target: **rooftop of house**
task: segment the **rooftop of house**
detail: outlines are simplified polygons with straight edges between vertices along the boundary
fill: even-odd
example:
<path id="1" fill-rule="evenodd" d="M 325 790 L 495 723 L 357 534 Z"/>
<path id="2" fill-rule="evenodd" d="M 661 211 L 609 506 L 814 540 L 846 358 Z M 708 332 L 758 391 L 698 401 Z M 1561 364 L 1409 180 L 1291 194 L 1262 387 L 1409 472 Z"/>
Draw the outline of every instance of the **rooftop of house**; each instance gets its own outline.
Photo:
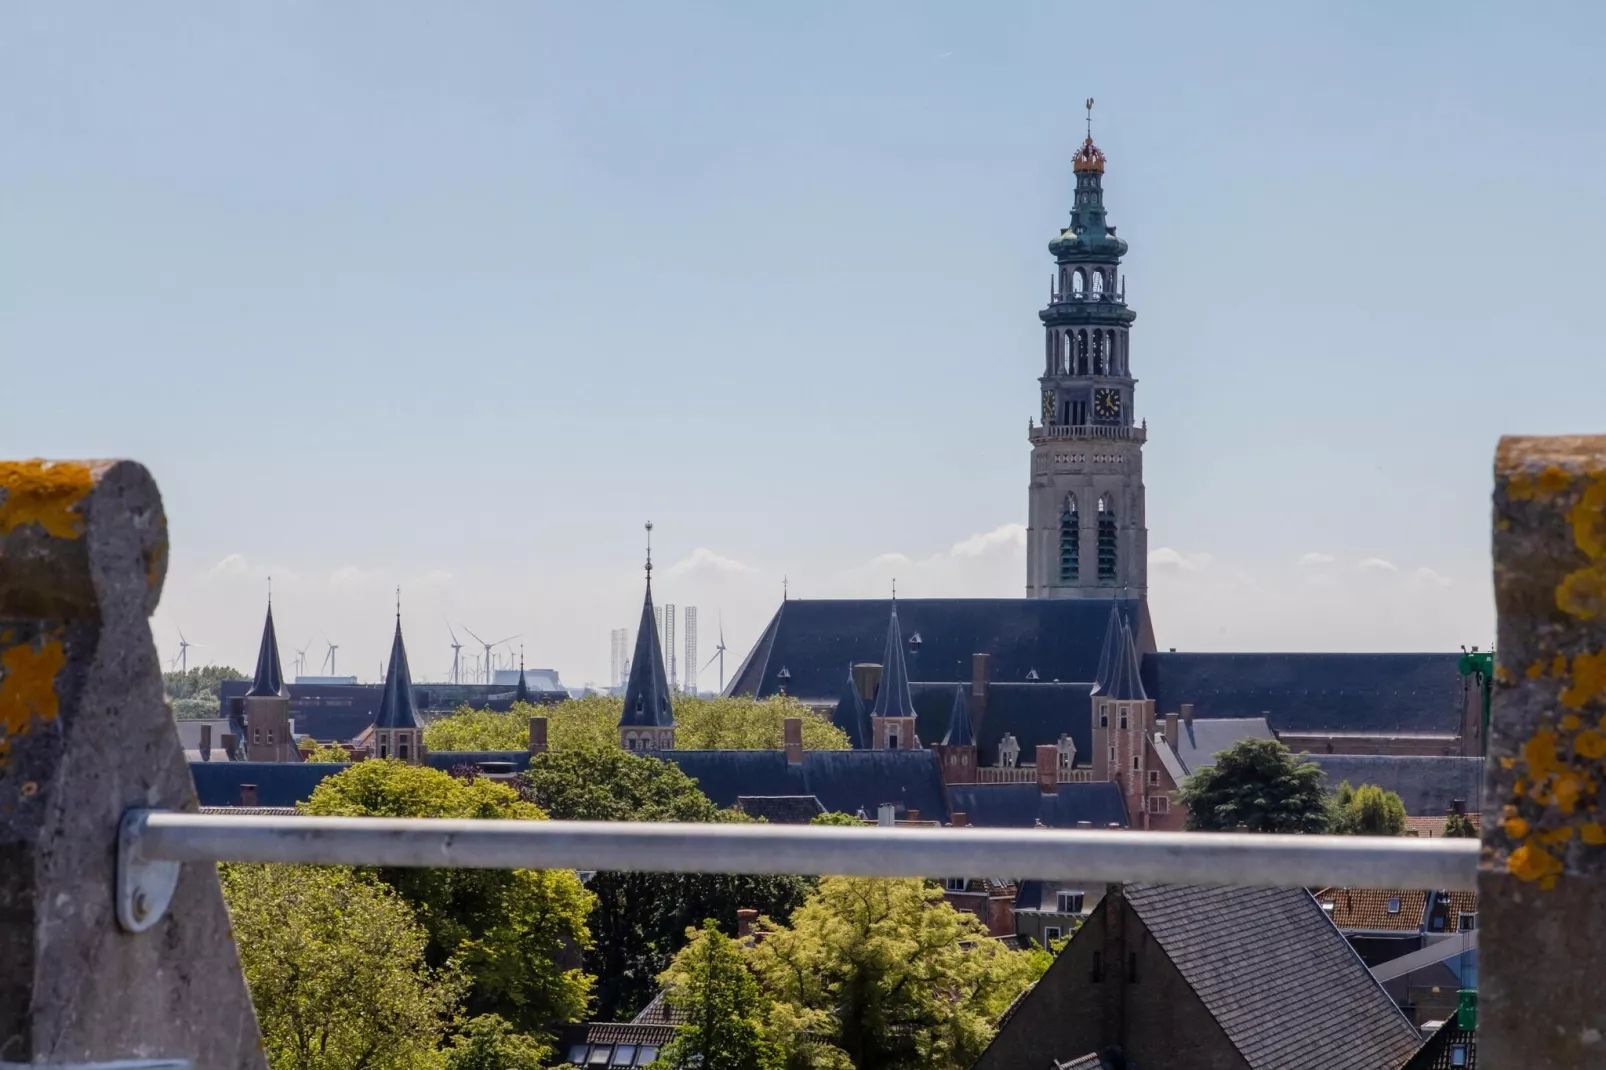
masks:
<path id="1" fill-rule="evenodd" d="M 1442 817 L 1447 809 L 1459 799 L 1471 810 L 1478 810 L 1483 778 L 1483 758 L 1477 757 L 1313 754 L 1305 756 L 1321 765 L 1326 775 L 1325 787 L 1333 792 L 1343 780 L 1354 786 L 1372 784 L 1399 794 L 1408 815 Z"/>
<path id="2" fill-rule="evenodd" d="M 1179 722 L 1177 728 L 1177 756 L 1185 773 L 1190 775 L 1214 764 L 1215 756 L 1240 741 L 1247 738 L 1271 739 L 1275 736 L 1265 717 L 1229 718 L 1195 718 L 1191 724 Z"/>
<path id="3" fill-rule="evenodd" d="M 931 750 L 805 751 L 799 764 L 788 763 L 785 752 L 777 750 L 723 751 L 666 751 L 662 757 L 678 765 L 718 807 L 732 808 L 742 796 L 814 796 L 827 811 L 854 814 L 861 810 L 873 817 L 882 803 L 893 803 L 902 815 L 914 809 L 925 819 L 943 821 L 947 815 L 939 768 Z"/>
<path id="4" fill-rule="evenodd" d="M 816 796 L 811 795 L 760 796 L 738 796 L 734 809 L 756 819 L 761 819 L 773 824 L 809 824 L 814 817 L 827 811 Z"/>
<path id="5" fill-rule="evenodd" d="M 953 812 L 965 814 L 968 825 L 983 828 L 1029 828 L 1039 826 L 1050 828 L 1075 828 L 1083 822 L 1098 830 L 1114 825 L 1124 828 L 1130 824 L 1119 784 L 1104 782 L 1058 784 L 1053 793 L 1044 794 L 1036 783 L 955 785 L 949 787 L 949 797 Z"/>
<path id="6" fill-rule="evenodd" d="M 1417 890 L 1329 887 L 1317 892 L 1315 898 L 1327 912 L 1334 925 L 1345 932 L 1396 932 L 1404 934 L 1420 933 L 1424 925 L 1429 892 Z"/>
<path id="7" fill-rule="evenodd" d="M 1400 1070 L 1477 1070 L 1476 1029 L 1463 1028 L 1453 1015 L 1427 1039 L 1420 1048 L 1404 1065 Z"/>
<path id="8" fill-rule="evenodd" d="M 1447 820 L 1446 816 L 1431 816 L 1407 817 L 1406 822 L 1407 834 L 1412 834 L 1424 838 L 1435 838 L 1444 836 Z M 1481 829 L 1481 813 L 1474 811 L 1465 815 L 1475 829 Z"/>

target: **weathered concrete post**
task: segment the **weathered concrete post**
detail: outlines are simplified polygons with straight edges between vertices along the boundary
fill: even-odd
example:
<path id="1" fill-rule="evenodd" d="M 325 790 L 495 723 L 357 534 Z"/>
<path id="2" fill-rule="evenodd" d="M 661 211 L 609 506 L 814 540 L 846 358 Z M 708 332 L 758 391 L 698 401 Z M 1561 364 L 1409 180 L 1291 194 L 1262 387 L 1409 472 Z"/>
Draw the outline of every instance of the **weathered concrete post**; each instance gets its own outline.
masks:
<path id="1" fill-rule="evenodd" d="M 1484 818 L 1485 858 L 1481 879 L 1480 1064 L 1541 1070 L 1606 1065 L 1606 1004 L 1598 982 L 1606 954 L 1606 437 L 1503 438 L 1496 457 L 1493 550 L 1498 623 L 1498 660 L 1489 739 Z"/>
<path id="2" fill-rule="evenodd" d="M 133 462 L 0 462 L 0 1062 L 60 1064 L 126 1059 L 185 1058 L 199 1067 L 262 1070 L 265 1063 L 214 869 L 185 865 L 165 917 L 143 933 L 123 932 L 114 915 L 114 879 L 119 820 L 127 807 L 195 808 L 193 784 L 165 701 L 148 617 L 157 605 L 167 565 L 167 526 L 156 487 L 146 470 Z"/>

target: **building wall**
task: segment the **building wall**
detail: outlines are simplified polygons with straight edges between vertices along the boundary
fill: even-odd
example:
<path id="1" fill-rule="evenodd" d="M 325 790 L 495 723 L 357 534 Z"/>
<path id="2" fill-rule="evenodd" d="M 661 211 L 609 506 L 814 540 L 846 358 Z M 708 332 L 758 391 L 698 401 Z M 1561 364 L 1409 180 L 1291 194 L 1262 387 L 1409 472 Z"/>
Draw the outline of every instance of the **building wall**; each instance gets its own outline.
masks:
<path id="1" fill-rule="evenodd" d="M 1142 441 L 1136 438 L 1055 438 L 1036 441 L 1032 450 L 1028 513 L 1028 596 L 1063 598 L 1143 597 L 1147 584 L 1147 540 L 1144 487 L 1142 481 Z M 1078 505 L 1080 574 L 1076 584 L 1060 585 L 1059 578 L 1061 517 L 1068 494 L 1075 494 Z M 1117 573 L 1114 582 L 1098 579 L 1098 500 L 1108 494 L 1116 511 L 1117 541 Z"/>
<path id="2" fill-rule="evenodd" d="M 1054 1060 L 1064 1060 L 1119 1045 L 1131 1065 L 1148 1070 L 1249 1070 L 1249 1066 L 1122 897 L 1108 895 L 1014 1013 L 975 1066 L 975 1070 L 1015 1070 L 1051 1067 Z M 1136 954 L 1136 981 L 1129 980 L 1128 954 Z M 1111 908 L 1120 912 L 1119 925 L 1110 925 Z M 1095 953 L 1101 976 L 1095 980 Z"/>

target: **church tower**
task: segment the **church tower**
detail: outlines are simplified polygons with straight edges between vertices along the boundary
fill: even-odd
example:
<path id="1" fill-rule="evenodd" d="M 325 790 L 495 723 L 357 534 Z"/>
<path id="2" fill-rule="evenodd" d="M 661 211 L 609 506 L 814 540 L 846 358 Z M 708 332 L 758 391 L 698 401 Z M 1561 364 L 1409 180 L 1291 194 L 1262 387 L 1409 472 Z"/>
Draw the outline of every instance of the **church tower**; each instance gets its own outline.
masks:
<path id="1" fill-rule="evenodd" d="M 651 589 L 651 559 L 650 538 L 653 524 L 647 522 L 646 527 L 648 542 L 646 568 L 646 591 L 634 655 L 623 693 L 623 706 L 618 729 L 621 746 L 626 750 L 640 752 L 658 752 L 674 749 L 675 727 L 670 697 L 671 691 L 657 628 Z"/>
<path id="2" fill-rule="evenodd" d="M 1027 596 L 1058 598 L 1144 598 L 1146 590 L 1147 537 L 1141 463 L 1147 427 L 1134 423 L 1135 380 L 1129 361 L 1129 331 L 1136 314 L 1126 305 L 1124 277 L 1117 271 L 1128 246 L 1106 222 L 1102 184 L 1107 159 L 1091 138 L 1091 99 L 1087 100 L 1090 132 L 1073 159 L 1075 199 L 1070 223 L 1048 246 L 1057 263 L 1048 306 L 1039 313 L 1045 329 L 1045 355 L 1040 384 L 1040 423 L 1028 425 L 1032 451 L 1028 517 Z"/>

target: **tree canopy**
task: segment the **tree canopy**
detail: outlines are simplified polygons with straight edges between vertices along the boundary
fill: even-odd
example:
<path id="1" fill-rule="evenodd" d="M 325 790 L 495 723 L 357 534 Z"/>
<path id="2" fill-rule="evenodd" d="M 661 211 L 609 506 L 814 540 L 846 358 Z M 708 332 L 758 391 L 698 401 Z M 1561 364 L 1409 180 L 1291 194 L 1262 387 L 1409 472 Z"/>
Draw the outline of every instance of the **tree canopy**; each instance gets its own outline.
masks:
<path id="1" fill-rule="evenodd" d="M 650 999 L 657 989 L 657 978 L 684 943 L 688 927 L 711 917 L 725 932 L 735 932 L 738 909 L 748 908 L 786 918 L 815 885 L 805 877 L 604 872 L 596 873 L 587 884 L 596 901 L 588 922 L 594 941 L 585 961 L 596 978 L 597 1015 L 605 1021 L 629 1017 Z M 678 767 L 655 757 L 627 752 L 614 745 L 606 748 L 549 752 L 535 756 L 524 778 L 526 796 L 557 819 L 709 822 L 748 820 L 714 805 Z"/>
<path id="2" fill-rule="evenodd" d="M 432 970 L 424 961 L 428 938 L 408 905 L 387 886 L 342 867 L 225 864 L 218 870 L 269 1063 L 276 1070 L 420 1070 L 436 1065 L 434 1050 L 447 1020 L 456 1007 L 463 985 L 450 966 Z"/>
<path id="3" fill-rule="evenodd" d="M 1461 813 L 1452 813 L 1447 816 L 1445 825 L 1444 836 L 1448 838 L 1479 838 L 1479 831 L 1468 815 Z"/>
<path id="4" fill-rule="evenodd" d="M 510 1023 L 495 1014 L 477 1016 L 459 1024 L 449 1042 L 443 1049 L 444 1070 L 538 1070 L 545 1065 L 551 1049 L 528 1036 L 518 1033 Z"/>
<path id="5" fill-rule="evenodd" d="M 1330 831 L 1340 834 L 1387 836 L 1403 835 L 1406 828 L 1406 810 L 1399 795 L 1375 785 L 1363 784 L 1357 789 L 1345 781 L 1340 783 L 1334 804 Z"/>
<path id="6" fill-rule="evenodd" d="M 702 927 L 690 933 L 687 945 L 676 954 L 670 967 L 658 978 L 670 1005 L 685 1014 L 688 1022 L 677 1029 L 673 1041 L 660 1052 L 659 1062 L 670 1070 L 778 1070 L 781 1059 L 777 1045 L 765 1035 L 765 1012 L 769 1002 L 743 961 L 742 948 L 736 941 L 720 932 L 714 919 L 708 919 Z"/>
<path id="7" fill-rule="evenodd" d="M 244 674 L 229 666 L 209 665 L 181 671 L 163 672 L 164 690 L 177 719 L 205 719 L 218 717 L 220 709 L 219 684 L 224 681 L 248 679 Z"/>
<path id="8" fill-rule="evenodd" d="M 753 968 L 771 997 L 789 1007 L 791 1017 L 828 1036 L 857 1070 L 898 1070 L 933 1067 L 961 1070 L 973 1064 L 993 1034 L 998 1017 L 1046 967 L 1048 955 L 1012 950 L 990 937 L 979 920 L 944 903 L 940 890 L 919 880 L 830 877 L 821 879 L 818 890 L 794 913 L 789 928 L 765 919 L 766 937 L 750 952 Z"/>
<path id="9" fill-rule="evenodd" d="M 585 920 L 595 903 L 574 872 L 565 870 L 378 869 L 375 874 L 414 907 L 428 934 L 426 959 L 433 968 L 458 963 L 469 983 L 464 1003 L 470 1015 L 498 1014 L 521 1032 L 546 1037 L 553 1025 L 577 1020 L 587 1011 L 592 980 L 580 969 L 580 956 L 591 944 Z M 302 809 L 320 815 L 427 817 L 538 820 L 546 815 L 507 785 L 480 778 L 467 782 L 440 771 L 389 760 L 369 760 L 323 780 Z"/>
<path id="10" fill-rule="evenodd" d="M 1216 763 L 1185 779 L 1179 797 L 1188 810 L 1187 827 L 1194 830 L 1322 833 L 1328 829 L 1330 818 L 1328 803 L 1322 788 L 1324 773 L 1316 763 L 1299 759 L 1277 740 L 1245 738 L 1214 757 Z"/>
<path id="11" fill-rule="evenodd" d="M 425 745 L 432 751 L 524 750 L 528 744 L 528 725 L 531 715 L 548 718 L 548 745 L 553 751 L 617 748 L 622 698 L 594 695 L 545 706 L 517 703 L 507 713 L 466 707 L 425 727 Z M 793 716 L 802 719 L 804 747 L 815 750 L 848 749 L 847 736 L 794 698 L 778 696 L 760 701 L 749 698 L 707 698 L 680 696 L 673 701 L 678 749 L 781 749 L 784 745 L 784 719 Z"/>

